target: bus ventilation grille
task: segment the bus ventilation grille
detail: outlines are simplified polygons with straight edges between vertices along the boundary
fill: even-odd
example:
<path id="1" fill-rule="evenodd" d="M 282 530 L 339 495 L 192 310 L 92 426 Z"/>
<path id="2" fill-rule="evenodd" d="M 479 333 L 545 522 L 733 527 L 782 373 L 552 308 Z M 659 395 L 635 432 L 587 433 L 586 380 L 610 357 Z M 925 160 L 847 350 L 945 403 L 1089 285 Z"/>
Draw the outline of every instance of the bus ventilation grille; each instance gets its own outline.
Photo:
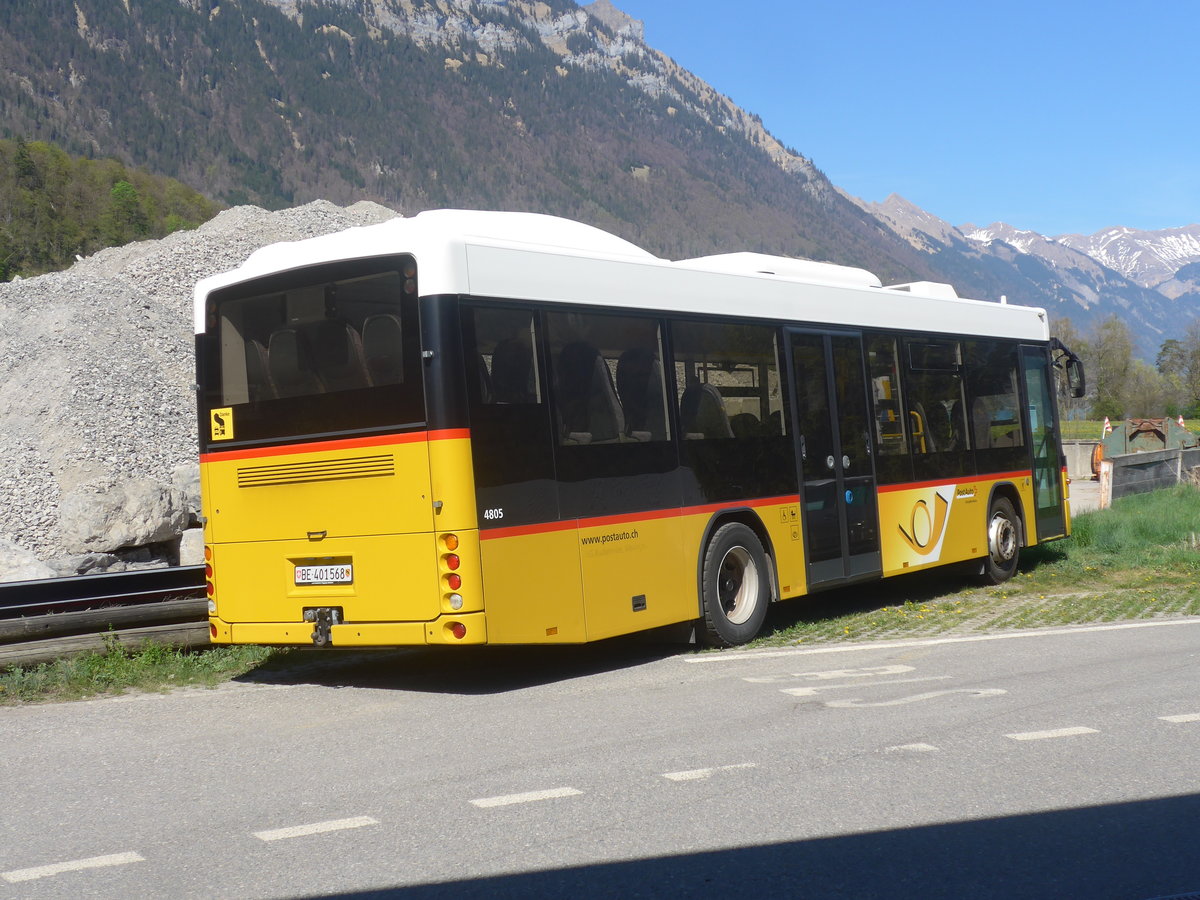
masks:
<path id="1" fill-rule="evenodd" d="M 392 454 L 269 465 L 240 468 L 236 471 L 239 488 L 375 477 L 393 476 L 395 472 L 395 462 Z"/>

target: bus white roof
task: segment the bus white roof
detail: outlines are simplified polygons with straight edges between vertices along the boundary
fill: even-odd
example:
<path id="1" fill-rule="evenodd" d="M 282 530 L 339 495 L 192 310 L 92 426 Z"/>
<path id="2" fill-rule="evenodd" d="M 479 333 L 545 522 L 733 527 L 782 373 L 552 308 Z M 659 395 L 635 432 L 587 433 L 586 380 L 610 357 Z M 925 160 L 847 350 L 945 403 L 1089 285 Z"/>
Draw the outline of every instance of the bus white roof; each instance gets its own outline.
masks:
<path id="1" fill-rule="evenodd" d="M 406 253 L 416 257 L 420 294 L 468 294 L 485 298 L 557 301 L 599 306 L 655 309 L 668 313 L 701 313 L 822 324 L 1013 337 L 1045 341 L 1049 333 L 1044 310 L 957 298 L 953 287 L 924 281 L 884 288 L 877 277 L 863 269 L 747 252 L 715 255 L 672 262 L 657 257 L 623 239 L 591 226 L 558 217 L 530 213 L 436 210 L 306 240 L 274 244 L 256 251 L 237 269 L 201 280 L 195 287 L 195 328 L 203 332 L 205 298 L 214 290 L 259 277 L 332 261 Z"/>

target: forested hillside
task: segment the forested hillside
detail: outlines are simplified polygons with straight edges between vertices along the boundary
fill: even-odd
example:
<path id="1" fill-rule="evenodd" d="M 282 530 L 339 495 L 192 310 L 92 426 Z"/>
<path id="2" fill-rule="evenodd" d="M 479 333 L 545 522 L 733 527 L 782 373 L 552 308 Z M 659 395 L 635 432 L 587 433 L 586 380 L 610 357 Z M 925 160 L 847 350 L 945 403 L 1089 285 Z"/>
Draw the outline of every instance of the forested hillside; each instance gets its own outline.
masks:
<path id="1" fill-rule="evenodd" d="M 0 140 L 0 282 L 62 268 L 79 256 L 134 240 L 162 237 L 181 228 L 192 228 L 214 216 L 220 207 L 178 181 L 130 168 L 113 159 L 97 160 L 73 157 L 48 143 Z"/>
<path id="2" fill-rule="evenodd" d="M 48 0 L 43 4 L 0 4 L 0 128 L 58 143 L 75 153 L 111 154 L 182 180 L 226 204 L 254 203 L 273 209 L 320 198 L 343 204 L 366 197 L 409 213 L 440 206 L 540 211 L 579 219 L 620 234 L 661 255 L 680 257 L 733 249 L 754 249 L 866 266 L 890 281 L 933 276 L 926 259 L 835 192 L 822 175 L 788 171 L 746 135 L 713 119 L 727 114 L 680 82 L 651 94 L 609 69 L 565 64 L 525 19 L 501 5 L 471 4 L 471 24 L 515 38 L 487 48 L 465 39 L 456 47 L 417 42 L 403 33 L 369 26 L 357 4 L 297 3 L 295 19 L 262 0 L 193 3 L 153 0 L 127 4 L 96 0 Z M 565 1 L 545 15 L 571 12 L 587 22 L 563 38 L 579 50 L 612 37 L 612 29 Z"/>

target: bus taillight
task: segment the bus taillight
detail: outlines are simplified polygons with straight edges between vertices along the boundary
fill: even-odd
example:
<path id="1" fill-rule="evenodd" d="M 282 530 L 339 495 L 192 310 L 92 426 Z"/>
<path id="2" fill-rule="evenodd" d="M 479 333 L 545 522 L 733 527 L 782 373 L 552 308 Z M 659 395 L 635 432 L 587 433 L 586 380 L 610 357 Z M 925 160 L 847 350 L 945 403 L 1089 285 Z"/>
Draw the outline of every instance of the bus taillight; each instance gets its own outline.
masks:
<path id="1" fill-rule="evenodd" d="M 446 576 L 446 581 L 447 585 L 451 590 L 456 591 L 461 587 L 462 581 L 461 576 L 456 573 L 451 573 Z"/>
<path id="2" fill-rule="evenodd" d="M 445 555 L 444 560 L 447 567 L 448 568 L 453 571 L 458 569 L 460 565 L 460 559 L 458 555 L 453 553 Z"/>
<path id="3" fill-rule="evenodd" d="M 454 637 L 455 638 L 460 640 L 464 638 L 467 630 L 465 624 L 456 621 L 449 624 L 449 630 Z"/>
<path id="4" fill-rule="evenodd" d="M 215 597 L 214 568 L 211 561 L 213 557 L 212 548 L 206 544 L 204 548 L 205 566 L 205 588 L 208 599 L 208 606 L 210 615 L 216 613 Z"/>
<path id="5" fill-rule="evenodd" d="M 442 537 L 443 544 L 447 550 L 452 551 L 456 550 L 459 545 L 459 540 L 457 535 L 453 534 L 447 534 Z"/>

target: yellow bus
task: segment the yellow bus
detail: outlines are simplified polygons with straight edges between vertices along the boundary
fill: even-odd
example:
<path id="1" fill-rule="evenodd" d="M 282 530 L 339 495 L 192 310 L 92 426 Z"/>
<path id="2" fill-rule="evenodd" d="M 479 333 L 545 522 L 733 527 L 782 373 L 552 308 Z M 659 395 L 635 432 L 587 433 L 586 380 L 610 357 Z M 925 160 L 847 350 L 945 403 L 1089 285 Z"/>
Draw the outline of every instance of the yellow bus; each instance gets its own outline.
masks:
<path id="1" fill-rule="evenodd" d="M 721 647 L 745 643 L 760 631 L 769 603 L 844 585 L 967 561 L 996 584 L 1014 574 L 1021 548 L 1068 535 L 1067 483 L 1052 387 L 1056 364 L 1081 392 L 1079 360 L 1049 336 L 1044 310 L 959 298 L 949 285 L 924 282 L 886 287 L 866 270 L 745 252 L 669 262 L 589 225 L 537 214 L 441 210 L 257 251 L 239 269 L 200 281 L 195 290 L 201 471 L 212 642 L 375 647 L 436 644 L 578 643 L 688 622 L 699 640 Z"/>

